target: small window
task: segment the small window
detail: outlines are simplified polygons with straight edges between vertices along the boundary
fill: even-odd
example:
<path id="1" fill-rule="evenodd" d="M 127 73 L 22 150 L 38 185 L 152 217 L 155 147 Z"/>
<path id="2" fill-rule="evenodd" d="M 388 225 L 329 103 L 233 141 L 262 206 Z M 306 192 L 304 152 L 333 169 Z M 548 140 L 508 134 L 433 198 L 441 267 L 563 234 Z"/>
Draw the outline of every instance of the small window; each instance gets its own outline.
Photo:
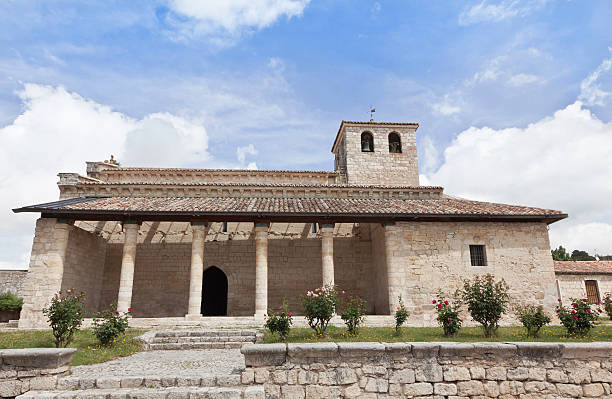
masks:
<path id="1" fill-rule="evenodd" d="M 600 298 L 599 294 L 598 285 L 596 280 L 585 280 L 585 285 L 587 296 L 588 301 L 592 303 L 600 302 Z"/>
<path id="2" fill-rule="evenodd" d="M 391 133 L 390 133 L 388 137 L 389 145 L 389 152 L 392 153 L 400 153 L 402 152 L 401 145 L 401 141 L 400 137 L 397 133 L 393 132 Z"/>
<path id="3" fill-rule="evenodd" d="M 228 226 L 227 222 L 222 222 L 221 231 L 225 233 L 226 232 L 228 231 Z"/>
<path id="4" fill-rule="evenodd" d="M 374 150 L 374 146 L 373 137 L 371 133 L 367 132 L 363 132 L 361 135 L 361 146 L 362 152 L 373 152 Z"/>
<path id="5" fill-rule="evenodd" d="M 318 232 L 318 228 L 317 223 L 312 223 L 311 230 L 313 234 L 316 234 Z"/>
<path id="6" fill-rule="evenodd" d="M 484 245 L 469 245 L 470 251 L 471 266 L 486 266 L 485 247 Z"/>

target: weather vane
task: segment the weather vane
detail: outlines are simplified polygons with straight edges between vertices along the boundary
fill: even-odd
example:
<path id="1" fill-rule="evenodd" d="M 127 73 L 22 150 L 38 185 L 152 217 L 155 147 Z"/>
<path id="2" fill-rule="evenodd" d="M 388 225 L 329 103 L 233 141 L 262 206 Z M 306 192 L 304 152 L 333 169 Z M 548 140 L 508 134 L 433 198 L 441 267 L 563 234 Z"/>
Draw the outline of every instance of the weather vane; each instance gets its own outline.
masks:
<path id="1" fill-rule="evenodd" d="M 374 112 L 376 112 L 375 108 L 372 106 L 370 106 L 370 122 L 373 122 L 374 121 L 373 116 Z"/>

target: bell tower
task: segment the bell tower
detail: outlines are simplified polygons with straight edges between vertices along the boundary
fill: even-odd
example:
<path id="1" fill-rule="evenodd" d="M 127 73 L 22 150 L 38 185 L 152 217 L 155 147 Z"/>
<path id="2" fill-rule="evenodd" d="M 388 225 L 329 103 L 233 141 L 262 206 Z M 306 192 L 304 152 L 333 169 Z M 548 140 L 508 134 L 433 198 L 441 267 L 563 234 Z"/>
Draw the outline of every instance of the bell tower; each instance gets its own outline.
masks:
<path id="1" fill-rule="evenodd" d="M 335 156 L 335 171 L 339 173 L 339 183 L 389 186 L 418 186 L 419 184 L 416 138 L 417 123 L 369 122 L 362 122 L 342 121 L 332 149 Z"/>

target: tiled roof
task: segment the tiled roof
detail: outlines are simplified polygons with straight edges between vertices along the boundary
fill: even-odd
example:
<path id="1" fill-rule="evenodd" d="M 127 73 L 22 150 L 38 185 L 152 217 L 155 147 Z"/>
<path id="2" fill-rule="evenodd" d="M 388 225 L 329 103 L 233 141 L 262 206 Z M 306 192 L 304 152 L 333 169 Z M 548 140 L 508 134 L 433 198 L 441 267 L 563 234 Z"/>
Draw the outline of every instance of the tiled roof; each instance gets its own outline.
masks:
<path id="1" fill-rule="evenodd" d="M 612 261 L 554 261 L 555 272 L 561 274 L 612 274 Z"/>
<path id="2" fill-rule="evenodd" d="M 395 190 L 399 189 L 423 191 L 440 191 L 444 188 L 440 186 L 408 186 L 404 185 L 392 186 L 377 186 L 369 184 L 334 184 L 312 183 L 278 183 L 264 182 L 260 183 L 256 182 L 174 182 L 170 181 L 166 182 L 130 181 L 113 182 L 97 181 L 78 182 L 82 185 L 156 185 L 165 186 L 206 186 L 239 187 L 293 187 L 316 188 L 326 189 L 335 188 L 346 188 L 388 190 Z"/>
<path id="3" fill-rule="evenodd" d="M 302 198 L 204 197 L 200 198 L 188 197 L 107 197 L 103 198 L 79 198 L 16 209 L 15 212 L 38 212 L 60 214 L 82 214 L 86 213 L 105 214 L 135 214 L 196 215 L 203 216 L 210 215 L 289 216 L 351 217 L 385 217 L 409 220 L 415 218 L 463 218 L 468 217 L 479 220 L 514 219 L 557 221 L 566 217 L 562 212 L 553 210 L 511 205 L 466 200 L 453 198 L 431 199 L 362 199 L 340 198 Z"/>
<path id="4" fill-rule="evenodd" d="M 143 167 L 128 167 L 120 166 L 113 169 L 107 169 L 102 172 L 107 173 L 125 172 L 136 171 L 150 171 L 173 172 L 194 172 L 217 173 L 232 173 L 239 174 L 246 173 L 255 175 L 266 174 L 279 174 L 283 173 L 292 174 L 308 174 L 335 175 L 339 173 L 335 171 L 307 170 L 273 170 L 251 169 L 223 169 L 201 168 L 165 168 Z"/>

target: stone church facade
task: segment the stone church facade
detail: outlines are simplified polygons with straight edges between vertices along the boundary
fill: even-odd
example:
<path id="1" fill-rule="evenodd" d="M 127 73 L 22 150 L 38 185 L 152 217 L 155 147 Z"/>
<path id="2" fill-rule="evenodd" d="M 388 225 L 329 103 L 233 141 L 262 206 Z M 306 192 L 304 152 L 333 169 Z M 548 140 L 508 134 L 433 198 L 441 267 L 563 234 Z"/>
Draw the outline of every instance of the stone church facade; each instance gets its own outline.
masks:
<path id="1" fill-rule="evenodd" d="M 87 293 L 87 311 L 99 311 L 115 303 L 121 312 L 133 308 L 133 318 L 176 318 L 199 321 L 209 316 L 236 316 L 256 320 L 286 299 L 293 313 L 300 314 L 300 295 L 321 285 L 335 284 L 348 293 L 365 298 L 370 315 L 393 315 L 400 294 L 411 312 L 409 322 L 413 325 L 433 324 L 431 300 L 440 289 L 450 294 L 461 285 L 462 279 L 489 272 L 508 281 L 513 297 L 543 303 L 552 310 L 557 298 L 554 267 L 550 254 L 547 225 L 568 216 L 559 211 L 521 206 L 473 201 L 446 195 L 441 187 L 419 186 L 416 140 L 417 123 L 342 122 L 334 142 L 335 166 L 333 171 L 222 170 L 123 167 L 109 162 L 87 162 L 87 174 L 59 173 L 60 201 L 22 207 L 13 211 L 41 213 L 36 225 L 28 275 L 23 288 L 24 303 L 19 327 L 45 327 L 42 310 L 58 290 L 71 288 Z"/>

